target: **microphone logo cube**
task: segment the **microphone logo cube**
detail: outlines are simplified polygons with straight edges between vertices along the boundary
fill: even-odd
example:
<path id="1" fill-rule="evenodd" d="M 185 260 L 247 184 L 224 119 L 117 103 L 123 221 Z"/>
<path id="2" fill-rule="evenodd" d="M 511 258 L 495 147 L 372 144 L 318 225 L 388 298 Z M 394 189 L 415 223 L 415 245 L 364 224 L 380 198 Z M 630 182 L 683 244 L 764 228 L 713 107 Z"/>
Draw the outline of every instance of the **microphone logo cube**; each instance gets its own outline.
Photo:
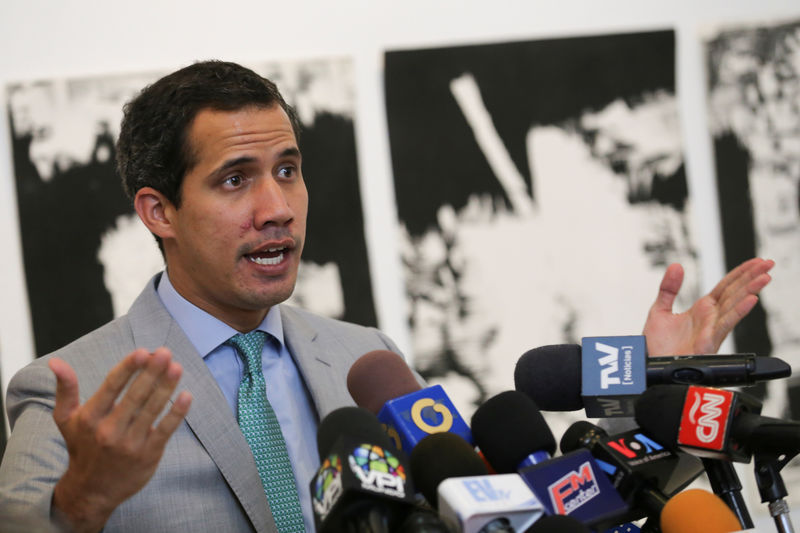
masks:
<path id="1" fill-rule="evenodd" d="M 678 438 L 678 444 L 709 450 L 724 451 L 726 431 L 734 395 L 732 391 L 693 386 L 689 386 L 684 404 Z"/>
<path id="2" fill-rule="evenodd" d="M 386 450 L 376 445 L 365 444 L 353 450 L 347 461 L 352 471 L 361 483 L 362 488 L 397 498 L 405 498 L 406 473 L 403 465 L 398 458 Z"/>
<path id="3" fill-rule="evenodd" d="M 582 342 L 582 393 L 587 416 L 592 417 L 610 417 L 633 416 L 635 398 L 646 389 L 646 344 L 644 336 L 618 336 L 614 337 L 583 337 Z"/>
<path id="4" fill-rule="evenodd" d="M 616 490 L 588 450 L 581 448 L 539 464 L 521 469 L 519 474 L 551 514 L 566 514 L 590 526 L 612 526 L 615 520 L 628 511 L 629 507 Z"/>
<path id="5" fill-rule="evenodd" d="M 609 474 L 615 487 L 624 482 L 623 478 L 632 474 L 646 478 L 658 480 L 659 488 L 663 488 L 660 480 L 669 480 L 679 463 L 679 456 L 652 439 L 637 429 L 621 433 L 603 440 L 601 446 L 592 450 L 597 459 L 607 461 L 609 465 L 618 465 Z"/>
<path id="6" fill-rule="evenodd" d="M 548 493 L 556 513 L 563 515 L 569 514 L 595 497 L 599 495 L 600 490 L 590 464 L 587 460 L 575 470 L 568 473 L 548 486 Z"/>
<path id="7" fill-rule="evenodd" d="M 320 468 L 310 482 L 309 487 L 316 528 L 319 533 L 336 533 L 343 531 L 352 506 L 372 502 L 380 501 L 382 506 L 395 512 L 407 512 L 414 502 L 415 496 L 413 485 L 406 472 L 407 466 L 403 457 L 388 451 L 382 447 L 347 435 L 342 435 L 336 441 L 331 451 L 322 461 Z"/>
<path id="8" fill-rule="evenodd" d="M 515 531 L 524 531 L 542 515 L 544 508 L 537 497 L 518 474 L 501 474 L 499 475 L 458 477 L 446 479 L 440 483 L 437 489 L 440 515 L 453 529 L 467 533 L 484 531 L 485 525 L 502 516 Z"/>
<path id="9" fill-rule="evenodd" d="M 384 406 L 378 414 L 378 420 L 387 425 L 388 434 L 399 436 L 400 442 L 399 448 L 409 454 L 419 441 L 430 434 L 441 432 L 455 433 L 465 439 L 468 443 L 473 443 L 471 432 L 467 424 L 460 415 L 440 385 L 434 385 L 389 401 Z"/>
<path id="10" fill-rule="evenodd" d="M 323 521 L 343 493 L 342 476 L 342 467 L 340 459 L 337 454 L 332 454 L 324 460 L 312 482 L 311 489 L 311 497 L 315 514 Z"/>

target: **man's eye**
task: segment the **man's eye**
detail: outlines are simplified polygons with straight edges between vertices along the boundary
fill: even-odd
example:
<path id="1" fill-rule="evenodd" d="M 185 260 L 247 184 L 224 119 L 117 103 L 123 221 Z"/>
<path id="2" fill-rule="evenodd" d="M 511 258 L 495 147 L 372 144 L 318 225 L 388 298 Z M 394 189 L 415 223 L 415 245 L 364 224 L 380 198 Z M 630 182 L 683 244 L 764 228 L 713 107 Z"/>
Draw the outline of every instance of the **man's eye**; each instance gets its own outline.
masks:
<path id="1" fill-rule="evenodd" d="M 280 176 L 286 178 L 290 178 L 294 176 L 296 172 L 296 168 L 293 166 L 284 166 L 286 167 L 281 167 L 278 172 Z"/>
<path id="2" fill-rule="evenodd" d="M 242 185 L 243 181 L 243 177 L 239 175 L 235 175 L 227 178 L 224 183 L 231 186 L 236 187 L 238 187 Z"/>

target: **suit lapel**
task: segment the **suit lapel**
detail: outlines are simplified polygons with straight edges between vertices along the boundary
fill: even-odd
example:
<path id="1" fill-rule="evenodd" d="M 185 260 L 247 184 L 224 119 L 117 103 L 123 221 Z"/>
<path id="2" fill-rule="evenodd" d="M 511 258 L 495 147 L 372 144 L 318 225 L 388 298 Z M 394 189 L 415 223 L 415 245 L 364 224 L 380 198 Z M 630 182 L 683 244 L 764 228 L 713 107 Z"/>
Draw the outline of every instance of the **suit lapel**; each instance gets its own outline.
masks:
<path id="1" fill-rule="evenodd" d="M 193 396 L 192 405 L 185 421 L 217 466 L 241 504 L 257 531 L 276 531 L 275 526 L 252 453 L 219 387 L 202 359 L 184 333 L 162 305 L 154 289 L 155 284 L 151 282 L 132 307 L 129 313 L 135 344 L 153 350 L 160 346 L 167 346 L 172 351 L 174 360 L 181 364 L 184 371 L 177 391 L 188 390 Z"/>
<path id="2" fill-rule="evenodd" d="M 286 345 L 300 371 L 314 402 L 320 420 L 333 410 L 343 405 L 343 398 L 350 398 L 346 385 L 346 372 L 349 367 L 347 363 L 352 357 L 338 339 L 329 335 L 322 338 L 322 334 L 300 314 L 289 306 L 280 305 L 281 315 Z"/>

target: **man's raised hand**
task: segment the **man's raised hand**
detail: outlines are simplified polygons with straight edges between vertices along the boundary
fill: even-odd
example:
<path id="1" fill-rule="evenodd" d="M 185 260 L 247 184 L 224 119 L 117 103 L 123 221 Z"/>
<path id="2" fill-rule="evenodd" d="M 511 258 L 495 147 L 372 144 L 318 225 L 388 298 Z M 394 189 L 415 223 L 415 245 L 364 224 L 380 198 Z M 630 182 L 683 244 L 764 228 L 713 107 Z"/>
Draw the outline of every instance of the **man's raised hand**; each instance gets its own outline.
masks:
<path id="1" fill-rule="evenodd" d="M 77 375 L 64 360 L 53 358 L 48 363 L 57 380 L 55 404 L 52 416 L 64 438 L 69 456 L 69 463 L 65 473 L 55 486 L 53 500 L 55 511 L 77 531 L 99 531 L 117 506 L 144 487 L 155 471 L 168 440 L 188 412 L 192 398 L 188 391 L 181 392 L 165 415 L 154 425 L 176 387 L 182 372 L 181 366 L 172 360 L 171 352 L 166 348 L 158 348 L 152 354 L 143 349 L 138 349 L 128 355 L 112 369 L 96 393 L 80 406 Z"/>
<path id="2" fill-rule="evenodd" d="M 661 282 L 656 300 L 650 308 L 643 332 L 647 339 L 649 355 L 683 355 L 716 353 L 725 338 L 739 321 L 751 311 L 758 301 L 758 294 L 772 280 L 768 272 L 774 265 L 774 261 L 757 258 L 753 258 L 741 264 L 725 276 L 710 293 L 697 300 L 687 312 L 676 314 L 672 313 L 672 307 L 683 280 L 683 268 L 678 264 L 670 264 Z"/>

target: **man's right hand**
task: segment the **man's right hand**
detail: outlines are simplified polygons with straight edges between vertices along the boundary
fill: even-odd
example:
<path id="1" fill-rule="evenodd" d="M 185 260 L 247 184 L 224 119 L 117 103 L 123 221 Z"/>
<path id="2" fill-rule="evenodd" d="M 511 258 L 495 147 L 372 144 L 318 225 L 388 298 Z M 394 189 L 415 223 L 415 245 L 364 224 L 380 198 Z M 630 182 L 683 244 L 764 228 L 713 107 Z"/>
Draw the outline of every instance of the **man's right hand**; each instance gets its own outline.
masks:
<path id="1" fill-rule="evenodd" d="M 99 531 L 117 506 L 144 487 L 155 471 L 168 440 L 188 412 L 192 399 L 191 394 L 183 390 L 157 425 L 152 426 L 174 392 L 182 372 L 181 366 L 171 360 L 171 351 L 162 347 L 151 354 L 142 348 L 132 352 L 113 368 L 95 394 L 80 406 L 77 375 L 64 360 L 53 358 L 48 363 L 57 380 L 55 404 L 52 416 L 64 438 L 69 456 L 68 468 L 55 487 L 53 498 L 54 511 L 79 532 Z M 128 389 L 119 397 L 129 383 Z"/>

